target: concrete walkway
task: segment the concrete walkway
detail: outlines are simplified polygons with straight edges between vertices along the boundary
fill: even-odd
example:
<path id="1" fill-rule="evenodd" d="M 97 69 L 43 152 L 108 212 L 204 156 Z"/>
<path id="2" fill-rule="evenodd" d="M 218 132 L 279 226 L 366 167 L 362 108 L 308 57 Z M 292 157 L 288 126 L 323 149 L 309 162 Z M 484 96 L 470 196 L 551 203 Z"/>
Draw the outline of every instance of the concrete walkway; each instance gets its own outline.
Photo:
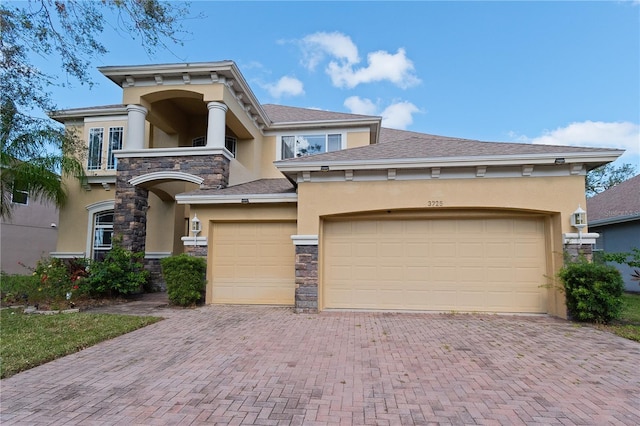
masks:
<path id="1" fill-rule="evenodd" d="M 187 310 L 163 308 L 152 302 L 144 309 L 167 318 L 163 321 L 1 381 L 1 425 L 23 424 L 108 425 L 256 424 L 265 425 L 404 425 L 419 424 L 636 425 L 640 424 L 640 345 L 598 330 L 547 317 L 347 312 L 324 312 L 318 315 L 294 314 L 290 308 L 247 306 L 210 306 Z"/>

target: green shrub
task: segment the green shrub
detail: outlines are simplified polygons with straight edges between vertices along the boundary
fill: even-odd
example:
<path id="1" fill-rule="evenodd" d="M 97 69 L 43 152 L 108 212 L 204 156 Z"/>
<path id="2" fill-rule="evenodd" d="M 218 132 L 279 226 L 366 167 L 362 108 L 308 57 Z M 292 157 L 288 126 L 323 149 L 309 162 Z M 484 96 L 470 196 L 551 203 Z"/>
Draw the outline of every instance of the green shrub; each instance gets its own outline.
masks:
<path id="1" fill-rule="evenodd" d="M 176 256 L 168 257 L 161 260 L 162 273 L 167 285 L 167 294 L 170 303 L 181 306 L 193 306 L 202 299 L 206 284 L 206 263 L 204 259 L 187 255 L 188 254 L 181 254 Z"/>
<path id="2" fill-rule="evenodd" d="M 46 257 L 39 260 L 34 268 L 27 268 L 32 271 L 32 275 L 2 275 L 2 291 L 3 303 L 9 304 L 16 303 L 26 303 L 34 305 L 43 303 L 48 304 L 66 302 L 70 302 L 85 294 L 85 288 L 83 282 L 88 275 L 87 268 L 88 260 L 81 258 L 62 259 Z"/>
<path id="3" fill-rule="evenodd" d="M 2 303 L 8 305 L 21 305 L 25 304 L 30 300 L 34 300 L 37 295 L 40 282 L 39 278 L 35 274 L 31 275 L 10 275 L 4 272 L 1 272 L 0 279 L 0 292 L 2 299 Z"/>
<path id="4" fill-rule="evenodd" d="M 620 273 L 615 267 L 603 264 L 587 262 L 584 258 L 574 262 L 567 263 L 560 271 L 558 275 L 564 286 L 566 297 L 566 304 L 570 316 L 579 321 L 585 321 L 605 324 L 620 317 L 623 306 L 622 294 L 625 287 Z"/>
<path id="5" fill-rule="evenodd" d="M 108 251 L 103 260 L 92 262 L 89 269 L 89 276 L 86 281 L 87 291 L 94 296 L 101 296 L 106 295 L 113 296 L 133 294 L 141 291 L 146 285 L 149 278 L 149 272 L 145 270 L 142 261 L 145 253 L 134 253 L 123 248 L 119 240 L 114 240 L 112 248 Z"/>

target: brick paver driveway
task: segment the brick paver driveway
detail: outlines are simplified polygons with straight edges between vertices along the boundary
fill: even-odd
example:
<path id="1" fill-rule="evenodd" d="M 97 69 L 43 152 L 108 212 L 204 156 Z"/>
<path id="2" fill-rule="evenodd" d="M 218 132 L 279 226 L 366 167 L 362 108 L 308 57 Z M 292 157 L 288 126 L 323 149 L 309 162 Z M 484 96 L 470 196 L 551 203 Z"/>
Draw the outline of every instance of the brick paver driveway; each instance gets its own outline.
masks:
<path id="1" fill-rule="evenodd" d="M 193 310 L 166 310 L 166 320 L 1 381 L 1 424 L 310 424 L 595 424 L 640 424 L 640 345 L 594 329 L 546 317 L 328 312 L 317 315 L 296 315 L 290 309 L 277 307 L 209 306 Z"/>

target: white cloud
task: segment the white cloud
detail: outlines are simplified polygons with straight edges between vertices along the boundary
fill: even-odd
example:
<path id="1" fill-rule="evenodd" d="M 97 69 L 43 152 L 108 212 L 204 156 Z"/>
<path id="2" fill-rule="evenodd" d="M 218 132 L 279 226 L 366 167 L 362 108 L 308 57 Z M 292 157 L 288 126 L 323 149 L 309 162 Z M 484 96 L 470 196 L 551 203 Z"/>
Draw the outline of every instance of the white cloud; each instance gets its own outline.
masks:
<path id="1" fill-rule="evenodd" d="M 583 122 L 574 122 L 565 127 L 558 128 L 551 131 L 545 131 L 543 135 L 532 139 L 531 142 L 535 144 L 580 146 L 587 147 L 597 147 L 625 149 L 631 153 L 640 154 L 640 126 L 630 122 L 615 122 L 585 121 Z"/>
<path id="2" fill-rule="evenodd" d="M 348 108 L 350 112 L 355 114 L 370 115 L 378 115 L 377 110 L 377 105 L 369 99 L 363 98 L 356 96 L 351 96 L 344 101 L 344 106 Z"/>
<path id="3" fill-rule="evenodd" d="M 341 87 L 352 88 L 360 84 L 387 80 L 404 89 L 419 84 L 420 80 L 414 75 L 414 67 L 412 61 L 407 58 L 405 50 L 400 48 L 396 54 L 391 54 L 384 51 L 379 51 L 368 54 L 367 57 L 368 66 L 363 68 L 354 68 L 353 63 L 339 63 L 331 60 L 326 69 L 335 87 Z"/>
<path id="4" fill-rule="evenodd" d="M 381 50 L 367 54 L 367 65 L 363 67 L 356 67 L 361 62 L 358 52 L 358 48 L 352 41 L 350 37 L 338 32 L 329 33 L 319 32 L 308 35 L 301 40 L 300 45 L 303 50 L 303 63 L 308 69 L 313 70 L 327 57 L 331 58 L 325 70 L 330 77 L 334 86 L 338 87 L 353 88 L 360 84 L 382 81 L 389 81 L 401 88 L 405 89 L 419 84 L 420 80 L 415 74 L 415 69 L 412 61 L 406 56 L 406 52 L 402 47 L 394 54 Z"/>
<path id="5" fill-rule="evenodd" d="M 404 102 L 395 103 L 387 107 L 382 113 L 382 126 L 391 128 L 404 130 L 413 123 L 413 114 L 421 111 L 412 103 L 404 101 Z"/>
<path id="6" fill-rule="evenodd" d="M 303 49 L 303 63 L 308 69 L 312 70 L 328 55 L 338 59 L 345 63 L 356 63 L 360 61 L 358 54 L 358 49 L 349 37 L 339 32 L 328 33 L 322 32 L 318 32 L 304 37 L 301 41 L 301 45 Z"/>
<path id="7" fill-rule="evenodd" d="M 345 100 L 344 104 L 353 114 L 376 115 L 382 116 L 382 126 L 403 130 L 413 123 L 413 114 L 421 112 L 418 107 L 408 101 L 399 101 L 388 106 L 380 112 L 378 105 L 369 99 L 352 96 Z"/>
<path id="8" fill-rule="evenodd" d="M 293 77 L 284 76 L 275 83 L 269 83 L 262 86 L 269 92 L 269 94 L 275 98 L 279 98 L 283 96 L 296 96 L 304 94 L 304 90 L 303 83 L 299 80 Z"/>
<path id="9" fill-rule="evenodd" d="M 589 147 L 622 149 L 626 150 L 625 154 L 616 162 L 630 162 L 636 166 L 640 166 L 640 125 L 629 122 L 615 122 L 586 121 L 582 122 L 574 122 L 565 127 L 561 127 L 551 131 L 545 131 L 543 135 L 530 139 L 530 142 L 535 144 L 576 146 Z"/>

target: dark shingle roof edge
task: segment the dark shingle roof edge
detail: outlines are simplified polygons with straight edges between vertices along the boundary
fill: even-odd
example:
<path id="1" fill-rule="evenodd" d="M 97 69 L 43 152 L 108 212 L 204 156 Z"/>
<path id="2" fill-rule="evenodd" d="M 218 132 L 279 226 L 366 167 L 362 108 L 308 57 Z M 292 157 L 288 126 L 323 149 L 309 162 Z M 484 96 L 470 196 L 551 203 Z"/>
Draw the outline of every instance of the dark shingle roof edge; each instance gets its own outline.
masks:
<path id="1" fill-rule="evenodd" d="M 219 189 L 213 188 L 206 188 L 180 194 L 176 195 L 176 202 L 181 203 L 195 204 L 202 203 L 263 203 L 286 202 L 293 202 L 297 201 L 297 197 L 296 190 L 292 183 L 286 178 L 272 178 L 270 179 L 261 179 Z"/>
<path id="2" fill-rule="evenodd" d="M 640 217 L 640 174 L 623 182 L 588 199 L 587 200 L 587 217 L 589 226 L 609 224 L 632 220 Z"/>

